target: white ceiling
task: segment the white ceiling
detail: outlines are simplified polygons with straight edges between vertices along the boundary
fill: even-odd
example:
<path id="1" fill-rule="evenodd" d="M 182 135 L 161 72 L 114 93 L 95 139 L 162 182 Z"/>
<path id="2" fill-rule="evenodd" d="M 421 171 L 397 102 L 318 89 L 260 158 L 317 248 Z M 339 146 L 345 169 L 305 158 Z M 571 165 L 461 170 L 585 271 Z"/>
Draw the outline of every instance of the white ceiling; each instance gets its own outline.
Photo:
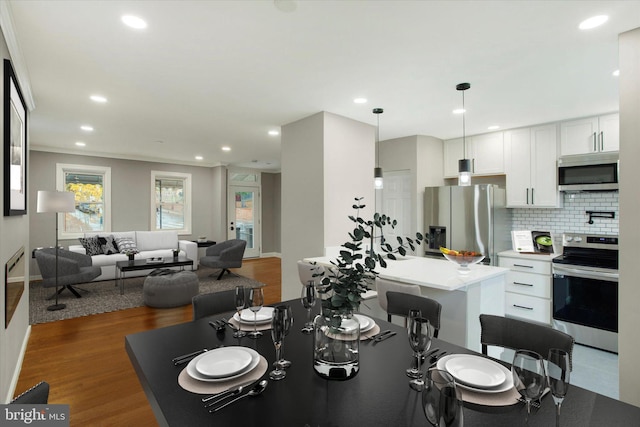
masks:
<path id="1" fill-rule="evenodd" d="M 9 1 L 18 45 L 22 52 L 35 105 L 31 115 L 31 148 L 41 150 L 189 164 L 249 166 L 275 170 L 280 168 L 280 137 L 269 136 L 266 132 L 323 110 L 375 125 L 374 106 L 386 109 L 380 117 L 380 140 L 413 135 L 429 135 L 444 139 L 462 136 L 462 117 L 451 112 L 461 105 L 461 93 L 455 90 L 456 83 L 471 82 L 471 89 L 465 92 L 467 134 L 484 133 L 489 125 L 499 125 L 504 129 L 609 112 L 618 110 L 618 80 L 611 73 L 618 68 L 617 34 L 640 26 L 640 1 L 167 1 L 46 1 Z M 606 25 L 586 32 L 576 28 L 581 20 L 599 14 L 610 15 Z M 140 16 L 148 22 L 147 30 L 131 30 L 119 20 L 124 13 Z M 88 99 L 96 92 L 110 100 L 99 106 Z M 96 128 L 91 134 L 79 130 L 83 123 Z M 367 104 L 354 104 L 356 96 L 368 98 Z M 229 153 L 221 152 L 223 144 L 233 148 Z M 85 141 L 85 148 L 75 147 L 75 141 Z"/>

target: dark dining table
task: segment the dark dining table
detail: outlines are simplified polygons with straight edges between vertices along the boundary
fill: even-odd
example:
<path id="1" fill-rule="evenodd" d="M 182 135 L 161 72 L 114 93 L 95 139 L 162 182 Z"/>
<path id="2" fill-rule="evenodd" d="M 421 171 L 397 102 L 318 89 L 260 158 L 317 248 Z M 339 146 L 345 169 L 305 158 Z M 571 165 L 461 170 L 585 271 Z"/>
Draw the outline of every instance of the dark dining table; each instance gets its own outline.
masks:
<path id="1" fill-rule="evenodd" d="M 293 362 L 282 381 L 270 381 L 265 391 L 259 396 L 245 398 L 215 413 L 209 413 L 201 401 L 201 395 L 187 391 L 178 384 L 178 375 L 186 365 L 174 366 L 173 357 L 205 348 L 239 345 L 255 349 L 271 364 L 275 361 L 275 349 L 268 330 L 258 339 L 232 337 L 232 329 L 220 333 L 210 326 L 209 320 L 232 317 L 231 313 L 125 336 L 125 348 L 160 426 L 229 426 L 233 425 L 321 427 L 382 426 L 429 426 L 421 406 L 421 394 L 411 389 L 405 371 L 412 363 L 412 354 L 404 328 L 380 319 L 374 319 L 382 330 L 390 329 L 398 334 L 380 343 L 360 342 L 360 370 L 354 378 L 344 381 L 322 379 L 313 369 L 313 335 L 303 334 L 300 330 L 306 319 L 306 313 L 298 299 L 282 303 L 292 306 L 295 322 L 285 341 L 285 358 Z M 640 408 L 610 398 L 576 386 L 571 386 L 562 407 L 561 427 L 629 426 L 640 425 Z M 504 407 L 490 407 L 464 404 L 464 426 L 525 426 L 525 404 L 517 403 Z M 529 427 L 555 426 L 555 409 L 552 397 L 548 396 L 542 399 L 540 409 L 533 409 L 528 422 Z M 471 350 L 434 338 L 430 347 L 453 353 L 477 354 Z"/>

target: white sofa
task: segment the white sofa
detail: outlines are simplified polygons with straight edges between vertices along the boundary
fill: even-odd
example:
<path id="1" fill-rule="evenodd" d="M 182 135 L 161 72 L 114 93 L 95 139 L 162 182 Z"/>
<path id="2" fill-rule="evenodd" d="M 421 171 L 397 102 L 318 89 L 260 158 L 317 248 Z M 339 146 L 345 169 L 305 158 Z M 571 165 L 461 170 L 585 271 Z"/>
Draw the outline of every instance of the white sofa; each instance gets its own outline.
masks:
<path id="1" fill-rule="evenodd" d="M 197 262 L 198 248 L 196 243 L 188 240 L 179 240 L 177 232 L 173 231 L 129 231 L 127 232 L 117 232 L 85 233 L 85 237 L 100 236 L 129 237 L 135 241 L 139 253 L 135 255 L 135 259 L 147 259 L 153 257 L 173 257 L 173 249 L 180 248 L 180 256 L 188 258 L 194 261 L 193 269 L 197 268 Z M 116 270 L 115 265 L 117 261 L 124 261 L 128 259 L 125 254 L 118 253 L 109 255 L 101 254 L 92 256 L 92 262 L 94 266 L 99 266 L 102 270 L 102 274 L 93 280 L 95 281 L 116 279 Z M 81 245 L 70 245 L 68 250 L 79 253 L 86 254 L 85 248 Z M 127 277 L 140 276 L 148 275 L 149 270 L 135 271 L 127 272 Z"/>

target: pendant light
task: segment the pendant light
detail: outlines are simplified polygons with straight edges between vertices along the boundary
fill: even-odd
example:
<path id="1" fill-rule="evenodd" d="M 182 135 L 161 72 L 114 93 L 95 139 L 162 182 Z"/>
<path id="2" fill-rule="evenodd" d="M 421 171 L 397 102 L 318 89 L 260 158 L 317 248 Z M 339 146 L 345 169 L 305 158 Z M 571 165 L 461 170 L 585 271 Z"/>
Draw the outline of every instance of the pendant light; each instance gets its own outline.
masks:
<path id="1" fill-rule="evenodd" d="M 466 111 L 465 110 L 464 91 L 470 88 L 470 83 L 461 83 L 456 85 L 456 89 L 462 92 L 462 106 L 463 128 L 463 159 L 458 160 L 458 167 L 459 171 L 458 180 L 458 186 L 471 186 L 471 160 L 467 158 L 466 153 L 466 145 L 465 122 Z"/>
<path id="2" fill-rule="evenodd" d="M 385 111 L 381 108 L 374 108 L 372 112 L 377 115 L 376 143 L 376 166 L 374 169 L 374 189 L 383 189 L 383 176 L 382 169 L 379 165 L 379 119 L 379 115 Z"/>

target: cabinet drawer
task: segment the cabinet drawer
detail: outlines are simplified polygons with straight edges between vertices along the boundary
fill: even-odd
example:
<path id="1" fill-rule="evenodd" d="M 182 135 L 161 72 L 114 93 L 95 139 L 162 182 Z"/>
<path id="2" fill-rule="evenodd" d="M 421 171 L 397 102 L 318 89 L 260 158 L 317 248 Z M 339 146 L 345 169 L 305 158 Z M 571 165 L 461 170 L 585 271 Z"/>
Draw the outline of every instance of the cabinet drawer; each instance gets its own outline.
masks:
<path id="1" fill-rule="evenodd" d="M 507 292 L 505 295 L 505 304 L 506 302 L 505 313 L 507 316 L 520 318 L 546 324 L 551 324 L 551 300 Z"/>
<path id="2" fill-rule="evenodd" d="M 517 258 L 499 257 L 499 266 L 502 267 L 508 268 L 514 271 L 518 271 L 532 273 L 551 275 L 551 261 L 542 261 L 526 259 Z"/>
<path id="3" fill-rule="evenodd" d="M 506 291 L 543 298 L 550 299 L 551 297 L 551 276 L 545 275 L 528 273 L 517 271 L 509 271 L 506 276 Z"/>

